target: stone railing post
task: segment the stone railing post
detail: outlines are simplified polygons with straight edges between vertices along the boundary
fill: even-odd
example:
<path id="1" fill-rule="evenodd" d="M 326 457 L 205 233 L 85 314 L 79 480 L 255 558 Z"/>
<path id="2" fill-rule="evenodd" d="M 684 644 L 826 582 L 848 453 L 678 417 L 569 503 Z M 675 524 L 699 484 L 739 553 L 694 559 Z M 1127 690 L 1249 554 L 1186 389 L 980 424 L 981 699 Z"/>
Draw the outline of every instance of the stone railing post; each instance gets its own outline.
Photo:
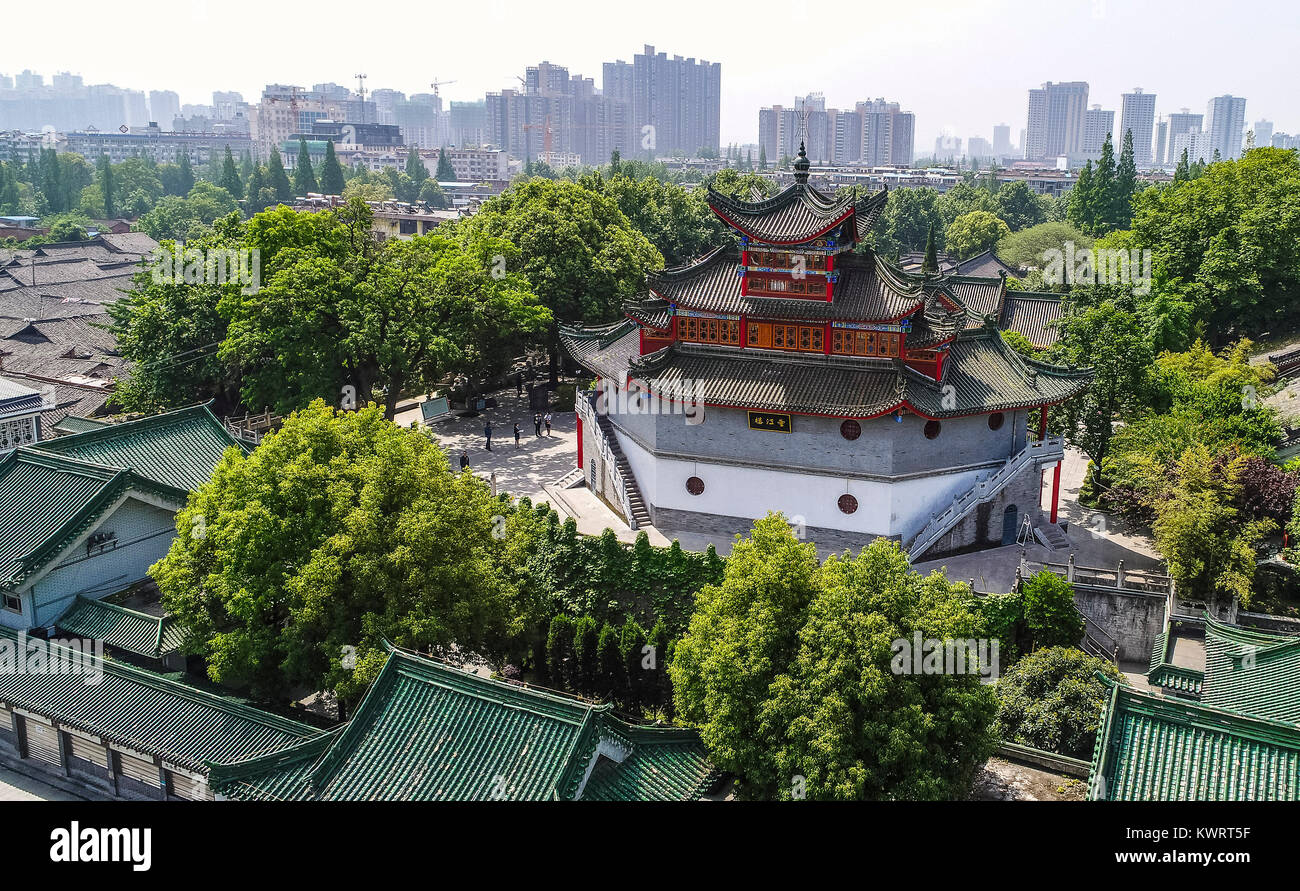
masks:
<path id="1" fill-rule="evenodd" d="M 1117 572 L 1116 588 L 1124 588 L 1125 578 L 1124 560 L 1122 559 L 1118 563 Z"/>
<path id="2" fill-rule="evenodd" d="M 1074 553 L 1071 553 L 1068 558 L 1067 562 L 1066 577 L 1068 582 L 1073 583 L 1075 578 L 1075 557 Z"/>

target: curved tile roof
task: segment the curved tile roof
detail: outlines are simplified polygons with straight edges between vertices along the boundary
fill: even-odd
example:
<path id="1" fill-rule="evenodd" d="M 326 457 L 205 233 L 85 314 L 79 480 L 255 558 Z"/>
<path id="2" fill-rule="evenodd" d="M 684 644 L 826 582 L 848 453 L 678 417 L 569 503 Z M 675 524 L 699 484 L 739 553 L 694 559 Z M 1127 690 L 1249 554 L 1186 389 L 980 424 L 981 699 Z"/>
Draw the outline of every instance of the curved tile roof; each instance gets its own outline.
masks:
<path id="1" fill-rule="evenodd" d="M 856 194 L 842 192 L 837 196 L 825 195 L 806 183 L 795 182 L 771 198 L 750 202 L 741 201 L 708 189 L 707 200 L 714 212 L 726 222 L 756 241 L 773 244 L 797 244 L 822 236 L 854 215 Z"/>
<path id="2" fill-rule="evenodd" d="M 651 274 L 646 284 L 652 295 L 665 303 L 643 305 L 647 307 L 666 308 L 666 303 L 676 303 L 679 307 L 723 314 L 746 314 L 755 318 L 802 320 L 825 320 L 890 321 L 909 315 L 922 305 L 925 298 L 922 282 L 904 277 L 869 255 L 855 254 L 842 255 L 837 266 L 838 277 L 832 301 L 769 297 L 741 296 L 740 251 L 734 247 L 719 247 L 693 265 Z"/>
<path id="3" fill-rule="evenodd" d="M 179 649 L 182 635 L 171 618 L 151 615 L 99 600 L 93 600 L 78 596 L 73 605 L 57 620 L 57 626 L 66 632 L 82 637 L 101 640 L 107 645 L 139 655 L 156 658 Z"/>

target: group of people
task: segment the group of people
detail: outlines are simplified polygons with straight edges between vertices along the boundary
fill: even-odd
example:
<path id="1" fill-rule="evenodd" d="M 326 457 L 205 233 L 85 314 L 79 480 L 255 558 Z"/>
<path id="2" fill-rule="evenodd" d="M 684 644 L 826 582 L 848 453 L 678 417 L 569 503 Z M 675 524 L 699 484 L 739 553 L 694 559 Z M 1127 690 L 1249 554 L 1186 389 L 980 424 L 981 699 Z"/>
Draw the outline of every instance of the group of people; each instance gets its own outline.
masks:
<path id="1" fill-rule="evenodd" d="M 549 411 L 544 414 L 539 412 L 534 414 L 533 420 L 536 437 L 543 437 L 543 425 L 545 429 L 545 435 L 549 437 L 552 431 L 552 416 Z M 492 451 L 492 440 L 494 429 L 490 420 L 484 423 L 485 450 Z M 516 422 L 513 426 L 513 431 L 516 448 L 520 447 L 521 443 L 522 427 Z M 467 453 L 463 453 L 461 465 L 462 469 L 468 465 Z"/>

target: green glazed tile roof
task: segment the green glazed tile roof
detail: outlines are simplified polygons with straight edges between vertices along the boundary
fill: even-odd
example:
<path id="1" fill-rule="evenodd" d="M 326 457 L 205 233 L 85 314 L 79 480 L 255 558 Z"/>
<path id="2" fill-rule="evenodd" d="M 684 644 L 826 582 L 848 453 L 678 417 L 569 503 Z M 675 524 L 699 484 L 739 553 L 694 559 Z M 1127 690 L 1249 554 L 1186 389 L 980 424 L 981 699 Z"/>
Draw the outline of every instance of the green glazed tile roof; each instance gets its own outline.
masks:
<path id="1" fill-rule="evenodd" d="M 101 640 L 107 645 L 140 655 L 156 658 L 178 649 L 183 634 L 170 617 L 153 616 L 116 605 L 78 596 L 74 603 L 58 620 L 58 627 L 65 632 L 82 637 Z"/>
<path id="2" fill-rule="evenodd" d="M 1206 667 L 1202 698 L 1205 704 L 1291 723 L 1300 723 L 1300 637 L 1231 626 L 1206 616 Z"/>
<path id="3" fill-rule="evenodd" d="M 626 741 L 629 753 L 621 763 L 605 757 L 598 758 L 584 789 L 582 800 L 605 801 L 678 801 L 698 798 L 718 781 L 720 774 L 708 759 L 698 735 L 693 731 L 671 728 L 636 728 L 610 716 L 606 721 L 608 734 Z"/>
<path id="4" fill-rule="evenodd" d="M 0 461 L 0 585 L 14 583 L 30 571 L 29 555 L 75 520 L 87 506 L 108 490 L 121 471 L 114 468 L 55 458 L 19 448 Z"/>
<path id="5" fill-rule="evenodd" d="M 611 717 L 608 706 L 483 678 L 395 649 L 348 725 L 325 741 L 317 739 L 280 752 L 246 760 L 211 764 L 213 790 L 229 798 L 279 800 L 568 800 L 578 797 L 602 739 L 610 739 L 621 752 L 631 748 L 627 778 L 614 778 L 598 761 L 586 788 L 604 798 L 637 797 L 661 799 L 697 797 L 700 784 L 713 778 L 696 734 L 680 730 L 649 737 Z"/>
<path id="6" fill-rule="evenodd" d="M 33 448 L 107 466 L 132 469 L 139 475 L 183 491 L 193 491 L 207 482 L 227 447 L 240 445 L 203 404 L 173 412 L 124 423 L 108 425 L 96 429 L 43 442 Z"/>
<path id="7" fill-rule="evenodd" d="M 1154 696 L 1123 686 L 1115 686 L 1103 711 L 1093 763 L 1089 794 L 1093 799 L 1179 801 L 1300 800 L 1300 728 L 1290 724 L 1242 715 L 1177 699 Z"/>
<path id="8" fill-rule="evenodd" d="M 72 415 L 68 415 L 53 425 L 53 431 L 64 434 L 73 434 L 96 430 L 108 425 L 108 422 Z"/>
<path id="9" fill-rule="evenodd" d="M 242 759 L 282 749 L 320 734 L 317 729 L 177 682 L 113 660 L 104 659 L 102 681 L 88 685 L 85 673 L 0 672 L 0 702 L 52 718 L 62 724 L 103 738 L 108 741 L 193 770 L 204 770 L 207 762 Z M 37 642 L 0 627 L 0 646 L 38 646 Z M 50 645 L 52 651 L 65 651 L 61 646 Z"/>

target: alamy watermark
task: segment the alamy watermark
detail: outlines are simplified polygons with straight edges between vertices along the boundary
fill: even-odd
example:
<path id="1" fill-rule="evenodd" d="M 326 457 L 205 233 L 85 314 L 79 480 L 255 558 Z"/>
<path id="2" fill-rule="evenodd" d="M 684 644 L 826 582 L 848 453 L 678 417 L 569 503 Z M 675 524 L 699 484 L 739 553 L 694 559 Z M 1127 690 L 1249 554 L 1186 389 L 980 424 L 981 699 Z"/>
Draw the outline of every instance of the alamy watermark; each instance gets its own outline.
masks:
<path id="1" fill-rule="evenodd" d="M 697 424 L 703 421 L 704 414 L 703 407 L 697 399 L 697 389 L 693 380 L 670 381 L 666 380 L 643 381 L 634 379 L 626 388 L 619 388 L 606 379 L 601 381 L 596 390 L 595 409 L 599 415 L 684 415 L 687 424 Z"/>
<path id="2" fill-rule="evenodd" d="M 1152 252 L 1148 249 L 1099 249 L 1089 248 L 1077 249 L 1073 241 L 1065 241 L 1064 249 L 1050 248 L 1043 252 L 1043 278 L 1046 285 L 1121 285 L 1131 287 L 1133 295 L 1144 296 L 1150 293 L 1152 281 Z"/>
<path id="3" fill-rule="evenodd" d="M 24 630 L 14 639 L 0 636 L 0 675 L 54 675 L 65 674 L 83 676 L 85 686 L 95 686 L 102 682 L 104 670 L 104 641 L 99 639 L 92 640 L 79 638 L 53 639 L 32 638 Z"/>
<path id="4" fill-rule="evenodd" d="M 260 249 L 210 249 L 188 248 L 178 245 L 175 249 L 159 248 L 149 257 L 149 269 L 156 284 L 239 284 L 244 295 L 256 293 L 260 288 Z"/>
<path id="5" fill-rule="evenodd" d="M 891 669 L 895 675 L 911 674 L 940 675 L 977 675 L 983 684 L 995 682 L 999 678 L 1000 644 L 997 638 L 943 639 L 923 638 L 921 631 L 916 631 L 912 638 L 899 638 L 891 643 L 892 658 Z"/>

